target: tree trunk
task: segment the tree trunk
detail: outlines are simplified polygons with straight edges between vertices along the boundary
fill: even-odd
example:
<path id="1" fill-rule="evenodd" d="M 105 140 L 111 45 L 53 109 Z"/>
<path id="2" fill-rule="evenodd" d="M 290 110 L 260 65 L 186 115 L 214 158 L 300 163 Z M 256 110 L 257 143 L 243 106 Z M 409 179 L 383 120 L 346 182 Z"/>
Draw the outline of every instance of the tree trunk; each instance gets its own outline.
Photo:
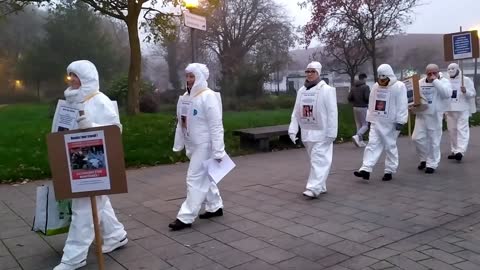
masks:
<path id="1" fill-rule="evenodd" d="M 280 77 L 278 67 L 276 69 L 276 80 L 277 84 L 276 95 L 278 96 L 280 92 Z"/>
<path id="2" fill-rule="evenodd" d="M 220 61 L 221 67 L 221 71 L 222 77 L 220 83 L 221 87 L 221 91 L 227 95 L 232 96 L 232 97 L 237 96 L 238 87 L 237 83 L 237 79 L 239 74 L 234 71 L 235 69 L 236 62 L 231 62 L 230 59 L 229 59 L 225 57 L 221 57 Z"/>
<path id="3" fill-rule="evenodd" d="M 352 89 L 355 83 L 355 73 L 351 74 L 349 74 L 350 78 L 350 83 Z"/>
<path id="4" fill-rule="evenodd" d="M 130 49 L 130 61 L 128 79 L 128 100 L 127 111 L 129 115 L 134 115 L 139 113 L 139 96 L 140 90 L 141 68 L 141 51 L 140 42 L 138 34 L 138 21 L 139 13 L 133 10 L 129 10 L 126 23 L 128 29 Z"/>
<path id="5" fill-rule="evenodd" d="M 37 97 L 40 101 L 40 80 L 37 80 L 37 86 L 36 84 L 37 88 Z"/>

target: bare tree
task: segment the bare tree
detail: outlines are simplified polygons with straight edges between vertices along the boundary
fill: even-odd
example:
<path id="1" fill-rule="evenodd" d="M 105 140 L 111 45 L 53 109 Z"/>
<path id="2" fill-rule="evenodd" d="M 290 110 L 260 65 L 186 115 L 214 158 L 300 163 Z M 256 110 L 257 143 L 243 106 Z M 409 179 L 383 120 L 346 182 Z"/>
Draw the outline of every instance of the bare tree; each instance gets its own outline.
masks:
<path id="1" fill-rule="evenodd" d="M 127 25 L 130 48 L 130 61 L 128 87 L 128 103 L 127 110 L 129 114 L 137 114 L 139 111 L 139 97 L 141 82 L 141 69 L 142 65 L 141 48 L 139 36 L 139 27 L 138 27 L 140 15 L 143 13 L 145 19 L 152 18 L 149 16 L 154 16 L 158 22 L 166 26 L 170 26 L 170 19 L 175 15 L 166 13 L 154 8 L 156 4 L 160 3 L 164 5 L 170 4 L 176 6 L 180 4 L 181 0 L 119 0 L 115 1 L 107 0 L 80 0 L 91 6 L 94 10 L 113 18 L 123 21 Z M 164 20 L 157 19 L 161 18 Z"/>
<path id="2" fill-rule="evenodd" d="M 22 10 L 29 5 L 34 4 L 40 4 L 47 1 L 43 0 L 30 0 L 26 1 L 16 0 L 0 0 L 0 17 L 9 15 L 13 13 L 15 13 Z"/>
<path id="3" fill-rule="evenodd" d="M 313 37 L 317 36 L 321 39 L 326 32 L 351 27 L 355 33 L 350 33 L 357 36 L 370 57 L 375 79 L 377 76 L 377 42 L 402 31 L 402 27 L 411 23 L 412 9 L 418 5 L 421 0 L 360 0 L 356 1 L 346 0 L 305 0 L 302 4 L 303 8 L 311 4 L 312 12 L 312 18 L 305 27 L 305 33 L 307 44 L 311 41 Z"/>
<path id="4" fill-rule="evenodd" d="M 328 59 L 326 65 L 330 71 L 334 71 L 340 74 L 346 74 L 350 76 L 351 85 L 353 85 L 355 76 L 358 72 L 361 66 L 369 60 L 369 53 L 362 45 L 357 36 L 353 35 L 353 30 L 349 27 L 348 28 L 327 32 L 324 38 L 325 46 L 321 54 L 324 58 Z"/>
<path id="5" fill-rule="evenodd" d="M 9 14 L 9 16 L 2 19 L 0 26 L 0 91 L 6 91 L 9 87 L 11 81 L 19 79 L 18 74 L 18 65 L 25 56 L 26 53 L 32 44 L 37 44 L 44 33 L 42 27 L 44 21 L 43 16 L 46 14 L 33 6 L 31 8 L 27 8 L 20 12 L 13 14 Z"/>
<path id="6" fill-rule="evenodd" d="M 274 34 L 279 30 L 289 26 L 280 10 L 279 6 L 272 0 L 246 0 L 242 1 L 234 0 L 222 0 L 218 8 L 214 10 L 208 18 L 209 26 L 205 35 L 205 43 L 217 56 L 221 65 L 222 81 L 221 86 L 235 89 L 241 69 L 247 59 L 247 55 L 252 52 L 255 46 L 262 44 L 267 45 L 266 40 L 276 40 L 277 44 L 282 43 L 282 38 L 290 39 L 290 36 L 283 37 L 279 37 Z"/>
<path id="7" fill-rule="evenodd" d="M 139 96 L 141 84 L 141 69 L 142 65 L 141 48 L 139 36 L 139 20 L 142 13 L 145 20 L 158 24 L 159 31 L 170 31 L 173 24 L 171 19 L 177 15 L 171 13 L 167 13 L 155 8 L 157 6 L 179 6 L 183 0 L 78 0 L 87 4 L 97 11 L 109 17 L 120 20 L 126 24 L 128 32 L 130 52 L 130 60 L 128 80 L 128 100 L 127 113 L 136 115 L 139 111 Z M 50 0 L 0 0 L 0 13 L 4 10 L 8 13 L 14 12 L 24 7 L 30 3 L 35 3 L 50 2 Z"/>

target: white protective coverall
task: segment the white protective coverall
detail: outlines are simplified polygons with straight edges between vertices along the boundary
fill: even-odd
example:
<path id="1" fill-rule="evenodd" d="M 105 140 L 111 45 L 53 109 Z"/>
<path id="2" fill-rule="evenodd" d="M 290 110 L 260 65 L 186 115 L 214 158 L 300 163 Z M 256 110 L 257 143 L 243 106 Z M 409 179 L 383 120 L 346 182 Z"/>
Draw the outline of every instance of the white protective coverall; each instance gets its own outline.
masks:
<path id="1" fill-rule="evenodd" d="M 373 86 L 370 94 L 369 103 L 367 114 L 367 121 L 371 123 L 369 135 L 369 140 L 364 152 L 363 160 L 363 164 L 359 171 L 372 172 L 373 168 L 377 162 L 381 155 L 383 150 L 385 151 L 385 174 L 395 174 L 399 164 L 398 151 L 396 142 L 400 132 L 397 128 L 397 124 L 400 126 L 408 122 L 408 104 L 407 91 L 403 82 L 398 81 L 390 65 L 383 64 L 378 67 L 378 75 L 387 76 L 390 80 L 388 86 L 382 87 L 377 83 Z"/>
<path id="2" fill-rule="evenodd" d="M 74 73 L 80 79 L 81 87 L 75 90 L 68 88 L 65 92 L 66 101 L 71 104 L 83 107 L 85 114 L 83 120 L 78 123 L 80 128 L 94 127 L 110 125 L 117 125 L 121 127 L 119 116 L 113 103 L 108 97 L 99 91 L 99 79 L 97 70 L 93 63 L 85 60 L 72 62 L 67 68 L 67 74 Z M 72 199 L 72 219 L 62 259 L 62 264 L 57 267 L 60 269 L 68 269 L 67 265 L 77 265 L 82 263 L 86 260 L 89 248 L 95 237 L 91 207 L 90 198 Z M 107 252 L 120 243 L 126 241 L 127 234 L 122 224 L 117 219 L 108 196 L 97 196 L 97 204 L 103 240 L 103 244 L 102 251 Z"/>
<path id="3" fill-rule="evenodd" d="M 440 145 L 442 134 L 442 127 L 443 113 L 449 108 L 449 100 L 453 94 L 449 80 L 440 75 L 440 79 L 436 79 L 431 83 L 426 83 L 426 78 L 422 78 L 419 82 L 422 99 L 426 100 L 427 105 L 425 110 L 416 112 L 415 125 L 412 136 L 416 149 L 417 154 L 421 162 L 426 162 L 426 167 L 433 169 L 437 168 L 441 158 L 441 152 Z"/>
<path id="4" fill-rule="evenodd" d="M 175 136 L 173 151 L 177 152 L 181 151 L 185 148 L 186 154 L 190 161 L 186 179 L 187 187 L 187 197 L 177 215 L 177 219 L 186 224 L 193 223 L 199 212 L 204 201 L 206 212 L 215 212 L 223 207 L 223 202 L 216 184 L 210 180 L 203 162 L 209 159 L 221 159 L 226 155 L 224 143 L 224 130 L 222 120 L 222 106 L 220 94 L 208 88 L 207 80 L 209 75 L 209 70 L 204 64 L 192 63 L 187 66 L 186 73 L 193 73 L 195 77 L 195 81 L 190 93 L 186 93 L 179 98 L 177 109 L 177 117 L 178 121 Z"/>
<path id="5" fill-rule="evenodd" d="M 291 116 L 291 120 L 288 132 L 291 137 L 297 135 L 300 125 L 301 131 L 301 138 L 306 148 L 310 163 L 310 171 L 307 184 L 306 189 L 316 196 L 327 191 L 326 182 L 330 171 L 333 154 L 333 143 L 337 136 L 338 128 L 338 114 L 336 94 L 336 89 L 329 86 L 323 80 L 309 90 L 304 86 L 298 91 L 294 108 Z M 316 70 L 318 74 L 321 74 L 321 65 L 317 62 L 312 62 L 306 67 Z"/>
<path id="6" fill-rule="evenodd" d="M 476 112 L 476 107 L 475 100 L 476 92 L 473 81 L 464 75 L 464 85 L 466 89 L 466 94 L 461 91 L 462 82 L 461 78 L 463 75 L 457 63 L 453 63 L 448 66 L 448 75 L 452 88 L 452 95 L 450 99 L 450 105 L 446 113 L 447 125 L 450 139 L 451 151 L 453 155 L 459 153 L 464 155 L 467 150 L 470 135 L 469 118 L 471 114 Z"/>

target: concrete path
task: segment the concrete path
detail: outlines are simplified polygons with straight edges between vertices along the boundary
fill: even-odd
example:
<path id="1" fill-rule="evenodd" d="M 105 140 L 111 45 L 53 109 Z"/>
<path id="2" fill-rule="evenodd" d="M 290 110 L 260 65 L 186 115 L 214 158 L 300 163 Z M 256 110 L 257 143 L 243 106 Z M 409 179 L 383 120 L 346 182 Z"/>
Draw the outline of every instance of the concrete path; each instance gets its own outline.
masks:
<path id="1" fill-rule="evenodd" d="M 220 186 L 225 203 L 226 216 L 208 221 L 197 221 L 191 229 L 179 232 L 170 232 L 167 226 L 174 218 L 185 195 L 185 176 L 187 164 L 161 166 L 128 172 L 130 193 L 112 196 L 112 202 L 128 231 L 130 244 L 106 257 L 107 269 L 206 270 L 232 269 L 236 270 L 313 269 L 346 270 L 399 269 L 420 270 L 427 269 L 444 270 L 453 269 L 480 270 L 480 129 L 473 129 L 470 150 L 462 164 L 443 159 L 436 175 L 426 175 L 416 169 L 418 161 L 411 140 L 401 137 L 399 144 L 401 158 L 400 171 L 392 182 L 382 182 L 383 164 L 379 166 L 368 183 L 355 179 L 351 172 L 360 166 L 363 151 L 350 144 L 336 145 L 334 151 L 334 164 L 328 184 L 328 193 L 317 200 L 307 201 L 302 196 L 308 171 L 308 163 L 304 149 L 254 155 L 235 158 L 238 167 Z M 18 186 L 0 185 L 0 270 L 12 269 L 37 270 L 50 269 L 59 262 L 66 235 L 42 237 L 30 231 L 34 210 L 35 189 L 42 181 Z M 97 269 L 92 248 L 86 269 Z M 445 140 L 442 145 L 444 158 L 449 151 Z"/>

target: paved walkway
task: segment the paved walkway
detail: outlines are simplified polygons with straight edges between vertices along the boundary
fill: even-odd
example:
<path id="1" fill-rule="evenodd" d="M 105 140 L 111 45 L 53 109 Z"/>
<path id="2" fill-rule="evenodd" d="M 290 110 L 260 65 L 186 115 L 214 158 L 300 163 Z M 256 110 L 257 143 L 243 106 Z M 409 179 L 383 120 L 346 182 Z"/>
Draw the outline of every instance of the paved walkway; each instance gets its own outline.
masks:
<path id="1" fill-rule="evenodd" d="M 106 257 L 107 269 L 206 270 L 232 269 L 236 270 L 313 269 L 345 270 L 400 269 L 418 270 L 429 269 L 441 270 L 446 269 L 480 270 L 480 187 L 479 183 L 480 129 L 474 129 L 470 151 L 461 165 L 444 159 L 436 175 L 428 176 L 416 170 L 417 160 L 412 143 L 406 138 L 400 138 L 401 167 L 393 182 L 380 182 L 382 172 L 380 166 L 368 184 L 352 177 L 352 171 L 360 166 L 362 152 L 349 144 L 335 146 L 333 170 L 328 183 L 328 194 L 317 200 L 307 201 L 301 196 L 308 171 L 307 160 L 303 149 L 239 157 L 235 159 L 238 167 L 220 186 L 225 203 L 226 216 L 209 221 L 197 221 L 193 228 L 179 232 L 170 232 L 166 225 L 173 220 L 185 194 L 184 180 L 187 164 L 163 166 L 128 172 L 130 194 L 112 196 L 113 204 L 129 232 L 130 244 Z M 11 269 L 39 270 L 50 269 L 59 262 L 66 235 L 42 237 L 30 231 L 34 209 L 35 188 L 41 181 L 15 187 L 8 185 L 0 186 L 0 270 Z M 87 269 L 96 269 L 92 248 Z M 444 155 L 448 152 L 445 141 L 442 146 Z"/>

